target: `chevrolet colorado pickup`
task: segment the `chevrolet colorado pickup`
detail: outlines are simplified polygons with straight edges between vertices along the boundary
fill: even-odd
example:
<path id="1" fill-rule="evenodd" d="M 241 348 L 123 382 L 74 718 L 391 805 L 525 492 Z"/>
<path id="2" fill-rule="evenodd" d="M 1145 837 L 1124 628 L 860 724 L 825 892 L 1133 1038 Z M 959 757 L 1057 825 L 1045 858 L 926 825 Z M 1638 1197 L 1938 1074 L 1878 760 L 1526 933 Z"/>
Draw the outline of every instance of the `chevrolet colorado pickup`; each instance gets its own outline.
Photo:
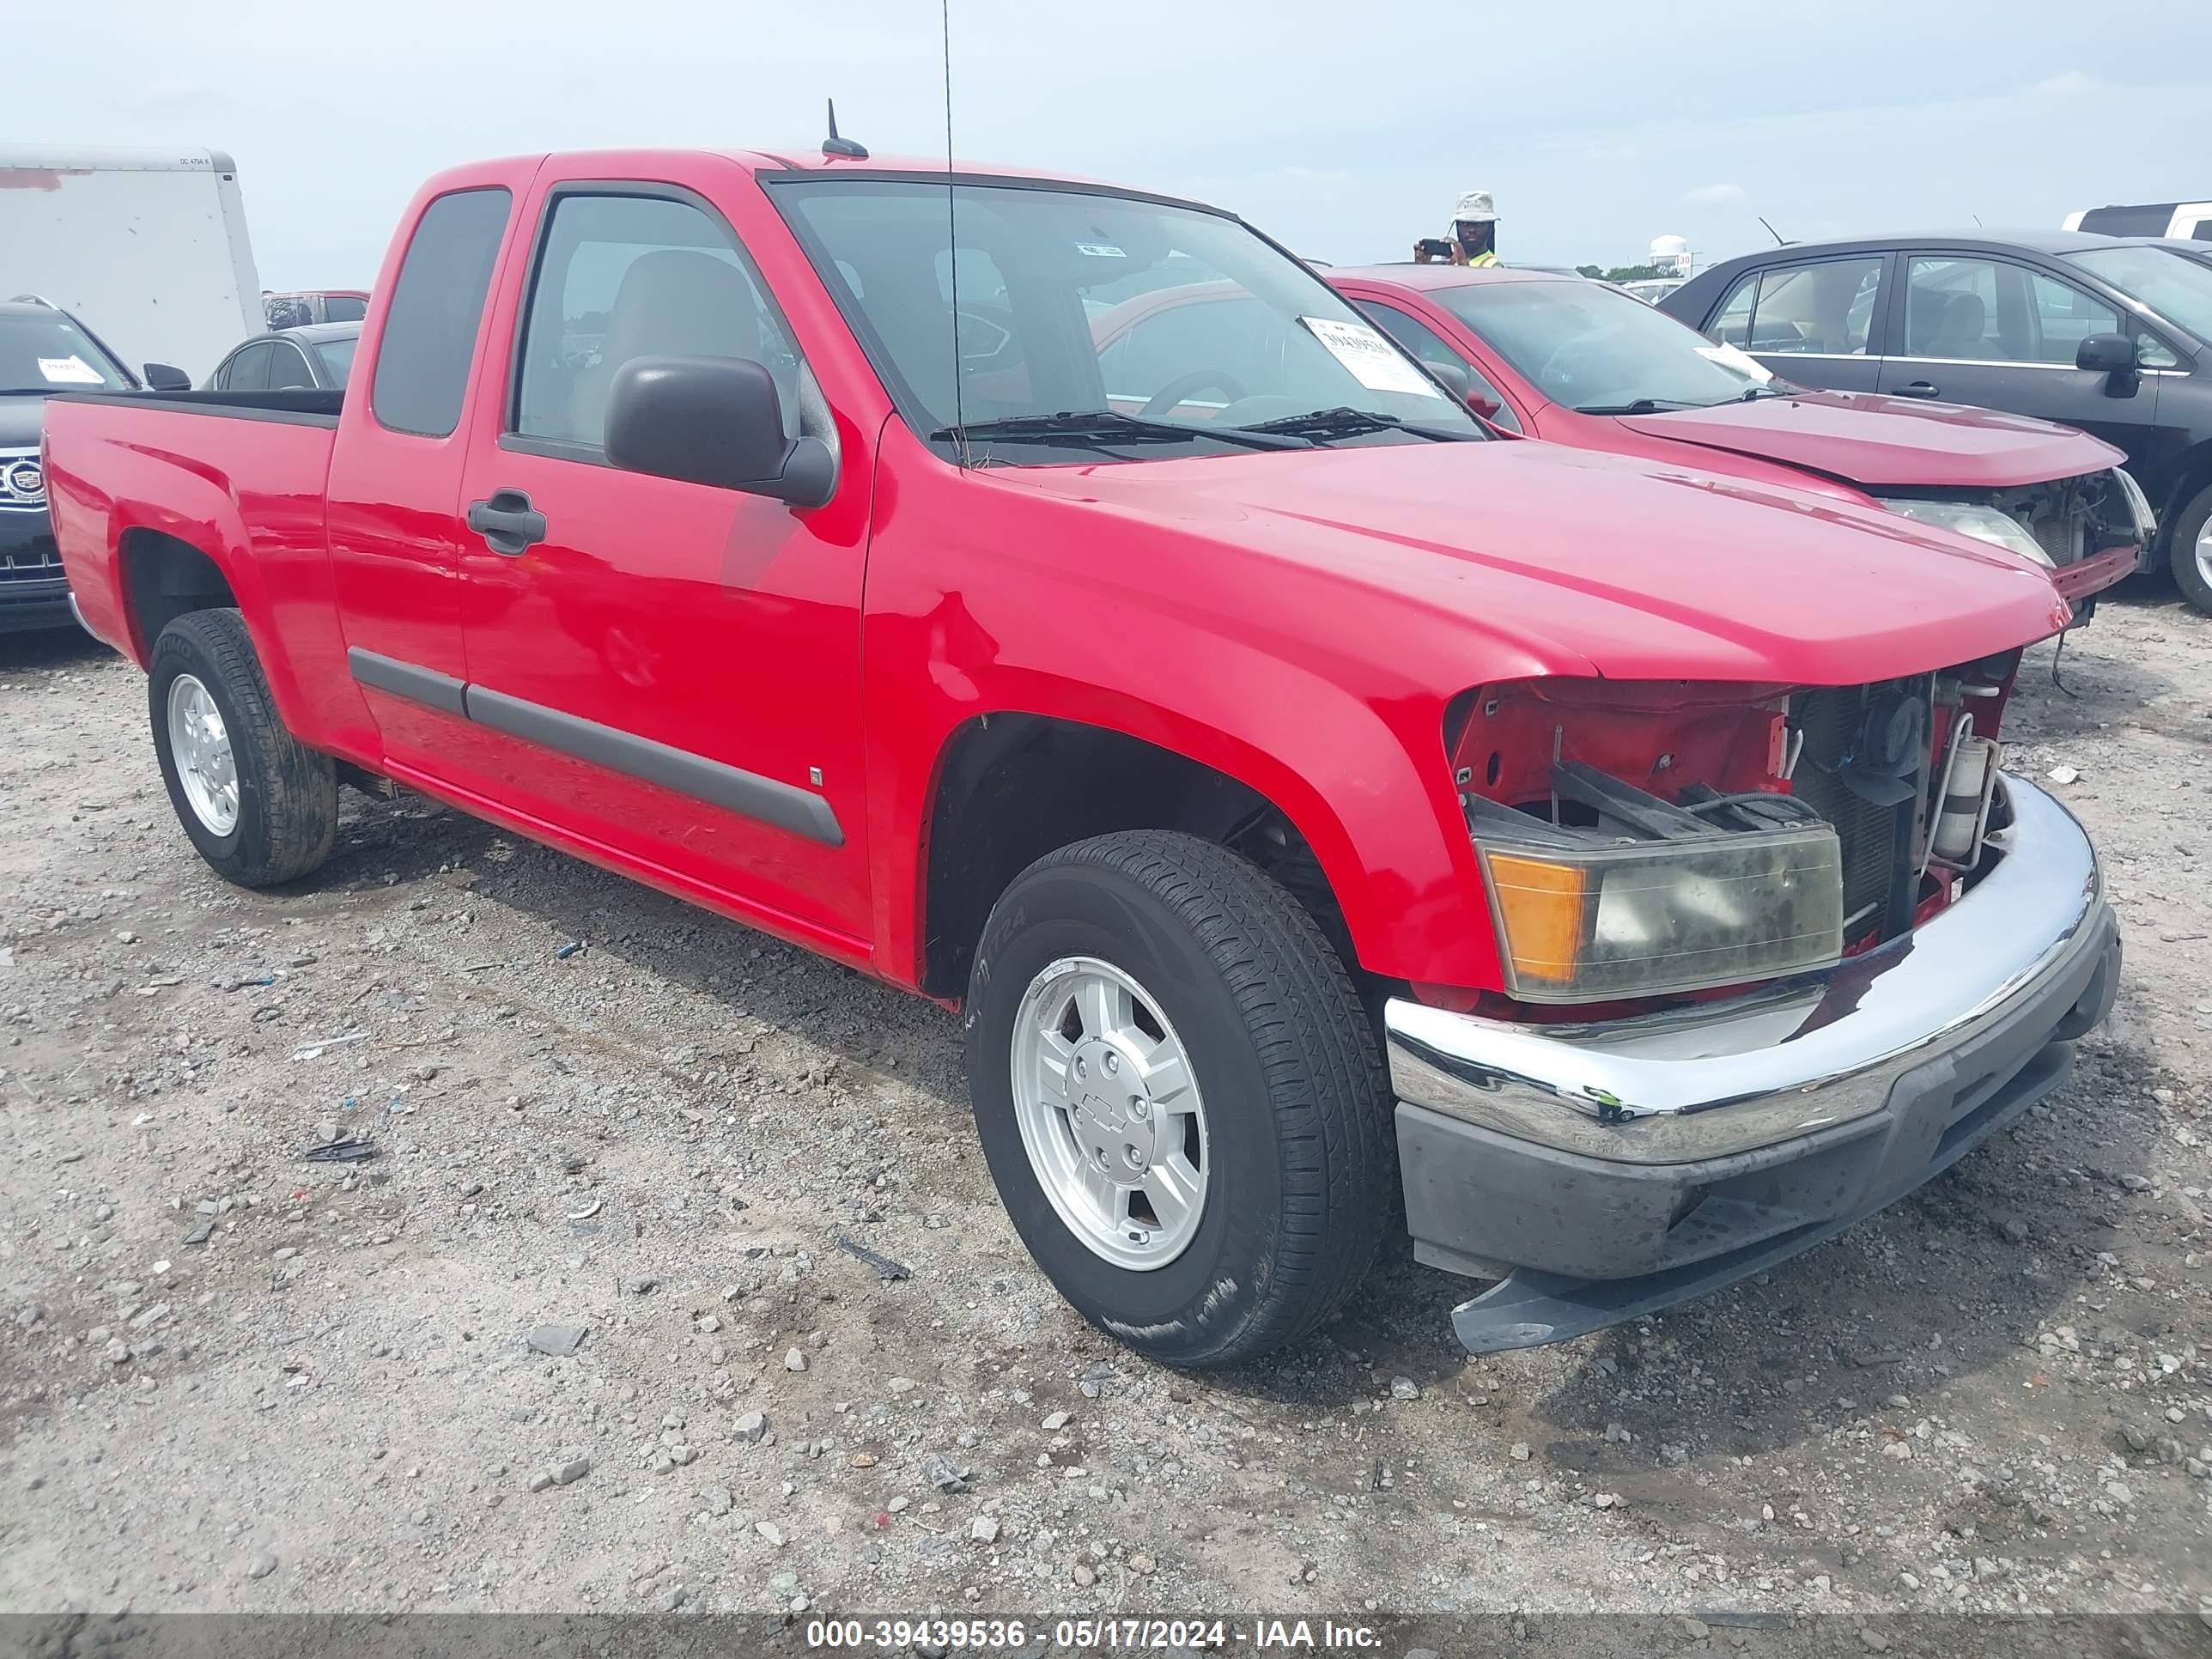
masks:
<path id="1" fill-rule="evenodd" d="M 1998 725 L 2024 648 L 2068 619 L 2046 572 L 2013 555 L 1887 512 L 1762 483 L 1540 443 L 1501 441 L 1306 266 L 1232 216 L 1194 204 L 1076 180 L 833 155 L 635 151 L 493 161 L 439 175 L 416 198 L 380 271 L 348 389 L 57 399 L 44 449 L 56 530 L 86 624 L 148 670 L 153 744 L 184 830 L 216 871 L 249 887 L 303 878 L 331 851 L 340 780 L 405 785 L 960 1010 L 979 1139 L 1014 1226 L 1073 1306 L 1137 1350 L 1182 1366 L 1230 1364 L 1301 1338 L 1344 1304 L 1401 1211 L 1423 1261 L 1497 1283 L 1456 1310 L 1460 1340 L 1480 1351 L 1566 1338 L 1725 1284 L 1807 1248 L 1923 1183 L 2054 1087 L 2114 994 L 2120 947 L 2091 844 L 2062 805 L 1999 767 Z M 1170 272 L 1249 292 L 1272 349 L 1235 357 L 1202 329 L 1103 362 L 1088 320 Z"/>

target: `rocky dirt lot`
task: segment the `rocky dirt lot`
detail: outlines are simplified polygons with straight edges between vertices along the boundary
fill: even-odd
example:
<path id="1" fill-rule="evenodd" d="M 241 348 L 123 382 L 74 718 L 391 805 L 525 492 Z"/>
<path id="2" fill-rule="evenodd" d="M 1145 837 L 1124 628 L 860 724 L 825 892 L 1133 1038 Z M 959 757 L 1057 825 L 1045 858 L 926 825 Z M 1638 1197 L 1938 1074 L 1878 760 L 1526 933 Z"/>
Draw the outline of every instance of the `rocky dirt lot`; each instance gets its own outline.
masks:
<path id="1" fill-rule="evenodd" d="M 2119 1007 L 2063 1092 L 1917 1196 L 1738 1291 L 1577 1344 L 1476 1361 L 1455 1348 L 1446 1316 L 1468 1289 L 1394 1252 L 1343 1320 L 1261 1374 L 1188 1377 L 1138 1362 L 1075 1319 L 1031 1266 L 995 1203 L 965 1109 L 956 1024 L 941 1011 L 413 797 L 347 797 L 337 857 L 296 890 L 249 894 L 214 878 L 177 829 L 154 765 L 139 673 L 79 638 L 0 641 L 0 1608 L 15 1611 L 498 1609 L 1152 1612 L 1201 1608 L 1664 1613 L 1674 1643 L 1720 1644 L 1808 1613 L 2197 1611 L 2212 1594 L 2212 1170 L 2211 624 L 2156 588 L 2112 604 L 2067 647 L 2065 696 L 2034 652 L 2010 723 L 2014 768 L 2052 784 L 2097 836 L 2128 937 Z M 373 1136 L 380 1156 L 356 1164 L 301 1159 L 340 1133 Z M 847 1243 L 911 1270 L 888 1279 Z"/>

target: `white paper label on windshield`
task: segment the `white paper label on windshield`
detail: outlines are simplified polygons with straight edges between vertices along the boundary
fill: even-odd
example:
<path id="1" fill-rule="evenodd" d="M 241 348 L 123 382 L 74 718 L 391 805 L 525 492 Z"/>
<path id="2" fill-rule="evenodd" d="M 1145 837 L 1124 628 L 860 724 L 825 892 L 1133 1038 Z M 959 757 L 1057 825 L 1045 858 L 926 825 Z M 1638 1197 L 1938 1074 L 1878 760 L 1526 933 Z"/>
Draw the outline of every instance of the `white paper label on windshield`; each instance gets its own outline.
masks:
<path id="1" fill-rule="evenodd" d="M 61 358 L 37 358 L 37 366 L 45 380 L 51 384 L 104 384 L 100 373 L 75 355 Z"/>
<path id="2" fill-rule="evenodd" d="M 1364 324 L 1305 316 L 1298 319 L 1362 386 L 1370 390 L 1441 398 L 1443 394 L 1379 332 Z"/>
<path id="3" fill-rule="evenodd" d="M 1077 247 L 1079 253 L 1088 257 L 1099 258 L 1124 258 L 1127 257 L 1124 249 L 1117 246 L 1101 244 L 1078 244 Z"/>

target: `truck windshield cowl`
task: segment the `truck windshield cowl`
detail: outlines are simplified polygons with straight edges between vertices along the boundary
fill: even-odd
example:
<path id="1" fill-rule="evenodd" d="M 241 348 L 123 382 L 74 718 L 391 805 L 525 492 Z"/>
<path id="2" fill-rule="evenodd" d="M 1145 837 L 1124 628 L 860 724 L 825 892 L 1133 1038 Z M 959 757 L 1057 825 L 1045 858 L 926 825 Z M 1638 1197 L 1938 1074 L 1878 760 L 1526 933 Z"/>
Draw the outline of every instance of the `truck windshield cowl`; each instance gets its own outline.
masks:
<path id="1" fill-rule="evenodd" d="M 1155 199 L 1025 184 L 962 184 L 853 176 L 765 180 L 911 428 L 945 456 L 1018 465 L 1126 461 L 1279 448 L 1415 444 L 1486 435 L 1464 407 L 1306 267 L 1231 216 Z"/>

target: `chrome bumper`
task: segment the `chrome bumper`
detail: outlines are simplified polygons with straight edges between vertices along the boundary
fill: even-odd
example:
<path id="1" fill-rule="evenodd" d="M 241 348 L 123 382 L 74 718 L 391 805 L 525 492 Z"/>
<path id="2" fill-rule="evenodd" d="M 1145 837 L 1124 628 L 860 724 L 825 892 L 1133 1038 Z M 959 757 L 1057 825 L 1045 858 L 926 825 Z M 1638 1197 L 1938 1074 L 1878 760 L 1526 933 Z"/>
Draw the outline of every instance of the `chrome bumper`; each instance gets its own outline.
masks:
<path id="1" fill-rule="evenodd" d="M 2008 775 L 2013 823 L 1996 841 L 2003 856 L 1967 896 L 1912 933 L 1826 972 L 1721 1002 L 1622 1020 L 1542 1027 L 1457 1014 L 1398 999 L 1387 1003 L 1385 1018 L 1392 1083 L 1400 1101 L 1535 1145 L 1589 1158 L 1638 1164 L 1678 1164 L 1756 1149 L 1852 1121 L 1881 1109 L 1902 1073 L 1968 1044 L 2065 977 L 2081 951 L 2100 948 L 2109 930 L 2095 853 L 2085 832 L 2058 801 Z"/>

